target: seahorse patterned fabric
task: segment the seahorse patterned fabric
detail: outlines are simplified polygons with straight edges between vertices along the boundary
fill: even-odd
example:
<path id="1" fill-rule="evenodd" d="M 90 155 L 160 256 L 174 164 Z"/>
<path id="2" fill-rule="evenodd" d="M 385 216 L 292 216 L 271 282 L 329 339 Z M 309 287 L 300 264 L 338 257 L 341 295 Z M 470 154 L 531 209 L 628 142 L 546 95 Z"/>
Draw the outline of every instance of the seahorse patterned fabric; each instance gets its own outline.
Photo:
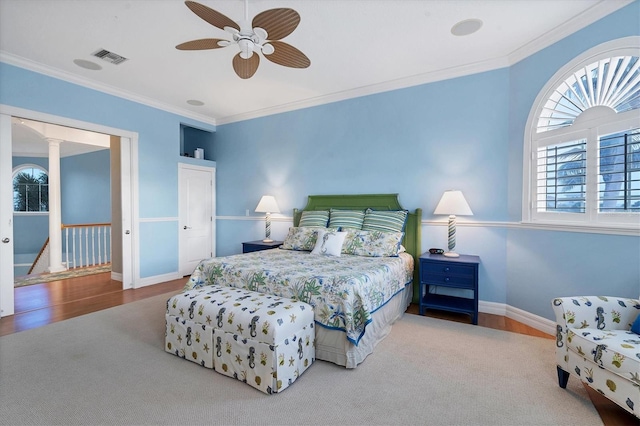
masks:
<path id="1" fill-rule="evenodd" d="M 278 393 L 290 385 L 315 361 L 315 327 L 312 307 L 308 304 L 274 296 L 262 294 L 251 291 L 214 285 L 178 294 L 167 300 L 165 350 L 171 353 L 244 382 L 266 393 Z"/>
<path id="2" fill-rule="evenodd" d="M 315 322 L 325 327 L 345 331 L 348 340 L 357 345 L 373 313 L 413 280 L 413 257 L 405 252 L 396 257 L 368 257 L 345 255 L 339 257 L 310 255 L 309 252 L 277 249 L 268 250 L 204 260 L 198 265 L 185 286 L 184 291 L 200 288 L 213 284 L 246 289 L 302 301 L 314 306 Z"/>
<path id="3" fill-rule="evenodd" d="M 640 300 L 598 296 L 587 297 L 563 298 L 554 299 L 552 303 L 557 319 L 556 353 L 558 365 L 577 377 L 640 418 L 640 336 L 630 331 L 632 324 L 640 313 Z"/>

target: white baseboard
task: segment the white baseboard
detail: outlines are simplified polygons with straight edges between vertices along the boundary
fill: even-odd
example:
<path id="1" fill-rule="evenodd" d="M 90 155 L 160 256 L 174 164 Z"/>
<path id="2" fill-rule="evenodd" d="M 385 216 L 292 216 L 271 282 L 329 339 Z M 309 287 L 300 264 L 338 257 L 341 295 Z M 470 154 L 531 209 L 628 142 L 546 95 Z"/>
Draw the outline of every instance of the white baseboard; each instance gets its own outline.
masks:
<path id="1" fill-rule="evenodd" d="M 183 276 L 177 272 L 172 272 L 172 273 L 161 275 L 159 275 L 143 278 L 139 280 L 134 283 L 133 288 L 139 288 L 161 283 L 178 279 L 183 278 Z M 189 278 L 185 277 L 185 284 L 188 279 Z"/>
<path id="2" fill-rule="evenodd" d="M 479 301 L 478 308 L 479 312 L 502 316 L 506 316 L 507 309 L 507 305 L 500 303 L 483 301 Z"/>
<path id="3" fill-rule="evenodd" d="M 114 272 L 112 270 L 111 275 L 111 279 L 114 280 L 122 282 L 123 280 L 123 278 L 122 273 Z"/>
<path id="4" fill-rule="evenodd" d="M 550 320 L 517 308 L 507 305 L 507 317 L 513 319 L 550 335 L 555 336 L 556 325 L 555 321 Z"/>
<path id="5" fill-rule="evenodd" d="M 555 335 L 555 322 L 545 318 L 528 312 L 521 309 L 510 306 L 506 304 L 492 302 L 480 301 L 478 308 L 480 312 L 503 316 L 512 319 L 548 334 Z"/>

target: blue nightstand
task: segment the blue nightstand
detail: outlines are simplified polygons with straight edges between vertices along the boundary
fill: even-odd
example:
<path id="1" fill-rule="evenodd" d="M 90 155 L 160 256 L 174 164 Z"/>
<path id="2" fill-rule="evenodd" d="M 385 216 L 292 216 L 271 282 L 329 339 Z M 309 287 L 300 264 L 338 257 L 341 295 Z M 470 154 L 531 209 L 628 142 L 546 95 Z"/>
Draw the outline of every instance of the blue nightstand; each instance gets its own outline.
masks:
<path id="1" fill-rule="evenodd" d="M 478 323 L 478 269 L 480 261 L 479 256 L 464 255 L 454 258 L 436 254 L 425 253 L 419 257 L 420 277 L 420 290 L 419 311 L 422 316 L 426 309 L 436 309 L 469 314 L 474 325 Z M 471 290 L 473 294 L 472 298 L 461 297 L 441 294 L 429 293 L 430 286 L 444 287 Z"/>

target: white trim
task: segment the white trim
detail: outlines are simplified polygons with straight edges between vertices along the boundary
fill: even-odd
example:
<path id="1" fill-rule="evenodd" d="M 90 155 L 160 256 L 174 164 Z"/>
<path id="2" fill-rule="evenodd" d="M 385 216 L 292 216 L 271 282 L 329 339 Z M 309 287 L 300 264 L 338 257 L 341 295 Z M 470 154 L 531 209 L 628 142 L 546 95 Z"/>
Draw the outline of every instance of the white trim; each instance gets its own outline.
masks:
<path id="1" fill-rule="evenodd" d="M 156 218 L 139 218 L 139 222 L 142 223 L 163 222 L 175 222 L 179 221 L 179 217 L 160 217 Z"/>
<path id="2" fill-rule="evenodd" d="M 556 322 L 512 306 L 506 305 L 506 317 L 507 317 L 534 328 L 538 330 L 553 336 L 555 335 L 556 326 Z"/>
<path id="3" fill-rule="evenodd" d="M 508 67 L 510 64 L 506 58 L 498 58 L 446 69 L 420 74 L 376 84 L 365 86 L 294 102 L 244 113 L 218 118 L 216 121 L 218 125 L 226 124 L 307 108 L 342 101 L 395 90 L 471 75 Z"/>
<path id="4" fill-rule="evenodd" d="M 129 100 L 161 110 L 179 115 L 213 125 L 216 125 L 215 119 L 207 116 L 166 104 L 150 98 L 101 83 L 51 67 L 5 52 L 0 52 L 0 61 L 12 65 L 78 85 L 84 87 Z"/>
<path id="5" fill-rule="evenodd" d="M 506 317 L 517 321 L 521 323 L 553 336 L 555 335 L 556 323 L 553 321 L 543 317 L 536 315 L 515 307 L 505 304 L 493 302 L 489 302 L 480 300 L 478 304 L 478 308 L 479 312 Z"/>
<path id="6" fill-rule="evenodd" d="M 504 57 L 416 75 L 317 97 L 240 114 L 223 117 L 213 118 L 169 105 L 147 97 L 97 82 L 5 52 L 0 52 L 0 61 L 105 93 L 213 125 L 227 124 L 345 100 L 385 92 L 479 73 L 508 67 L 576 32 L 635 1 L 633 0 L 619 0 L 617 1 L 601 1 L 579 15 Z"/>
<path id="7" fill-rule="evenodd" d="M 507 305 L 503 304 L 504 303 L 491 302 L 479 300 L 478 304 L 478 308 L 479 312 L 495 315 L 502 316 L 506 316 L 507 309 Z"/>
<path id="8" fill-rule="evenodd" d="M 571 232 L 601 234 L 631 236 L 640 236 L 640 227 L 602 226 L 587 226 L 575 224 L 563 224 L 524 222 L 486 221 L 475 221 L 463 222 L 457 221 L 457 227 L 494 228 L 525 229 L 564 232 Z M 215 220 L 246 221 L 264 221 L 264 217 L 250 216 L 215 216 Z M 421 226 L 448 226 L 448 221 L 425 220 L 421 220 Z M 293 222 L 293 218 L 284 216 L 274 218 L 272 215 L 271 222 Z"/>
<path id="9" fill-rule="evenodd" d="M 134 287 L 136 289 L 156 284 L 162 283 L 179 279 L 184 278 L 177 271 L 175 272 L 143 278 L 137 280 Z M 185 277 L 185 283 L 189 279 Z"/>
<path id="10" fill-rule="evenodd" d="M 123 280 L 123 275 L 120 273 L 111 271 L 111 279 L 113 280 L 122 282 Z"/>
<path id="11" fill-rule="evenodd" d="M 510 54 L 508 58 L 511 66 L 516 63 L 584 28 L 612 13 L 632 3 L 635 0 L 623 0 L 621 1 L 601 1 L 583 12 L 569 21 L 564 23 L 540 37 L 528 43 Z"/>

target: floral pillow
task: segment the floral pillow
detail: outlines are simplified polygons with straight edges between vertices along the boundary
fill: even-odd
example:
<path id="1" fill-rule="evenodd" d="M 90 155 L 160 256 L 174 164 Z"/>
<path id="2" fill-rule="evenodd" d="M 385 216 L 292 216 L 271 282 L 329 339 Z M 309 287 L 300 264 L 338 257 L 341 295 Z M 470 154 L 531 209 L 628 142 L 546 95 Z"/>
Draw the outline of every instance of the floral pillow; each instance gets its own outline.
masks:
<path id="1" fill-rule="evenodd" d="M 315 246 L 317 238 L 317 230 L 323 228 L 315 227 L 290 227 L 287 235 L 283 243 L 280 247 L 282 249 L 302 251 L 311 251 Z"/>
<path id="2" fill-rule="evenodd" d="M 311 254 L 317 254 L 335 256 L 340 256 L 341 254 L 343 245 L 347 232 L 338 232 L 337 230 L 327 229 L 317 229 L 317 240 L 315 246 L 311 252 Z"/>
<path id="3" fill-rule="evenodd" d="M 348 230 L 342 249 L 342 253 L 361 256 L 378 257 L 389 257 L 398 255 L 404 233 L 400 232 L 368 231 L 364 230 Z"/>

